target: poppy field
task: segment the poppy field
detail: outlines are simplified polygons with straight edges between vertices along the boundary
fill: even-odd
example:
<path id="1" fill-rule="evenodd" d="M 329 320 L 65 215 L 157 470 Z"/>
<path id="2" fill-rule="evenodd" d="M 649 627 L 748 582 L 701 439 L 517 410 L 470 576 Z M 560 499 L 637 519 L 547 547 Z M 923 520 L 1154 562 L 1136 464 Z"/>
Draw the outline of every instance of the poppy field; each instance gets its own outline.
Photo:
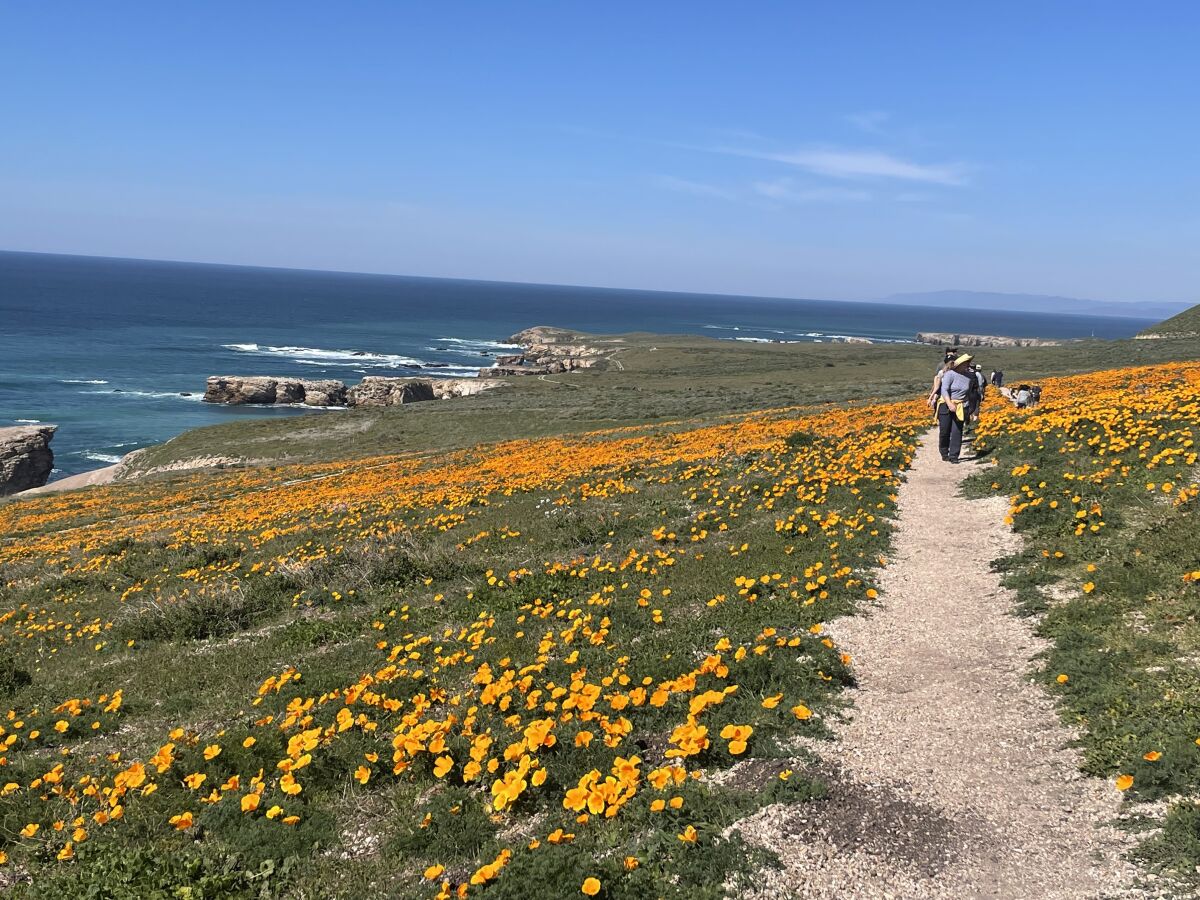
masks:
<path id="1" fill-rule="evenodd" d="M 245 470 L 107 487 L 0 506 L 0 644 L 4 651 L 0 734 L 0 880 L 19 896 L 166 896 L 186 885 L 190 896 L 525 896 L 532 888 L 554 896 L 721 896 L 771 860 L 730 826 L 766 803 L 815 799 L 824 791 L 803 741 L 822 738 L 854 666 L 821 627 L 874 595 L 870 573 L 885 562 L 898 482 L 929 419 L 920 402 L 842 408 L 799 408 L 480 446 L 461 451 Z"/>
<path id="2" fill-rule="evenodd" d="M 825 790 L 813 744 L 827 739 L 855 665 L 822 626 L 874 597 L 873 571 L 886 564 L 898 487 L 930 415 L 921 401 L 795 407 L 424 452 L 254 468 L 120 484 L 0 505 L 0 887 L 18 896 L 361 897 L 719 897 L 740 892 L 773 858 L 741 835 L 736 824 L 766 804 L 819 802 Z M 1010 497 L 1010 523 L 1026 537 L 1023 551 L 997 564 L 1051 646 L 1037 671 L 1082 739 L 1088 771 L 1124 790 L 1133 825 L 1159 828 L 1140 849 L 1147 866 L 1186 875 L 1200 862 L 1200 816 L 1190 798 L 1200 772 L 1200 634 L 1195 425 L 1200 408 L 1200 364 L 1183 363 L 1045 380 L 1042 406 L 1022 411 L 991 399 L 977 441 L 987 461 L 968 483 L 973 491 Z"/>
<path id="3" fill-rule="evenodd" d="M 1041 406 L 1030 410 L 994 405 L 979 432 L 997 463 L 974 476 L 972 490 L 1009 496 L 1009 520 L 1026 539 L 1021 552 L 998 563 L 1020 598 L 1023 613 L 1037 616 L 1037 631 L 1051 642 L 1038 675 L 1060 702 L 1066 722 L 1078 731 L 1088 774 L 1107 779 L 1129 799 L 1129 824 L 1149 834 L 1137 852 L 1146 866 L 1193 880 L 1200 864 L 1200 809 L 1195 800 L 1200 774 L 1200 474 L 1200 364 L 1180 363 L 1067 376 L 1048 383 Z"/>

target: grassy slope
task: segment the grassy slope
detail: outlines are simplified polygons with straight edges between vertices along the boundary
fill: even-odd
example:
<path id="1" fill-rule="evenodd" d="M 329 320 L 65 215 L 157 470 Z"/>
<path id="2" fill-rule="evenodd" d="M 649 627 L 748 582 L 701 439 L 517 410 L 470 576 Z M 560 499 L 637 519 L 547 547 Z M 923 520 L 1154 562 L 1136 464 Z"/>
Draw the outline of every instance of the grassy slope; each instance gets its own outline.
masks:
<path id="1" fill-rule="evenodd" d="M 1200 647 L 1200 494 L 1197 488 L 1200 432 L 1200 366 L 1085 375 L 1058 383 L 1068 402 L 1052 400 L 1029 412 L 1006 409 L 983 425 L 981 441 L 996 451 L 997 467 L 975 475 L 973 490 L 1009 494 L 1015 526 L 1027 539 L 1021 552 L 998 563 L 1043 637 L 1052 642 L 1040 666 L 1039 679 L 1059 698 L 1065 720 L 1080 732 L 1087 773 L 1115 780 L 1136 803 L 1167 802 L 1166 820 L 1151 807 L 1134 806 L 1134 822 L 1156 832 L 1138 851 L 1145 865 L 1195 883 L 1200 861 L 1200 810 L 1194 802 L 1200 782 L 1200 682 L 1196 664 Z"/>
<path id="2" fill-rule="evenodd" d="M 1194 338 L 1200 334 L 1200 303 L 1164 321 L 1144 330 L 1141 334 L 1146 335 L 1156 335 Z"/>
<path id="3" fill-rule="evenodd" d="M 549 378 L 509 378 L 510 386 L 476 397 L 390 409 L 331 413 L 330 417 L 258 420 L 193 430 L 149 451 L 137 463 L 143 470 L 195 457 L 237 455 L 260 460 L 299 461 L 445 449 L 482 442 L 548 435 L 790 405 L 911 397 L 925 389 L 940 358 L 940 348 L 914 345 L 752 344 L 684 336 L 627 335 L 628 349 L 618 355 L 623 369 L 578 372 Z M 976 354 L 985 368 L 1003 368 L 1012 383 L 1060 374 L 1188 357 L 1196 351 L 1192 345 L 1141 341 L 1087 341 L 1056 348 L 982 349 Z"/>
<path id="4" fill-rule="evenodd" d="M 705 427 L 737 410 L 921 393 L 939 354 L 937 348 L 747 345 L 685 338 L 633 337 L 617 371 L 525 381 L 482 398 L 324 417 L 221 426 L 190 433 L 149 455 L 153 462 L 225 451 L 232 440 L 257 457 L 310 460 L 310 465 L 162 478 L 1 507 L 0 688 L 14 712 L 6 775 L 21 788 L 0 798 L 0 837 L 12 857 L 0 885 L 35 876 L 22 890 L 33 896 L 67 896 L 97 882 L 136 897 L 155 887 L 192 884 L 201 896 L 267 893 L 424 896 L 419 872 L 435 862 L 457 881 L 507 849 L 516 853 L 488 894 L 528 893 L 529 885 L 567 884 L 574 896 L 581 873 L 594 867 L 608 896 L 708 896 L 754 858 L 752 850 L 717 838 L 727 824 L 762 803 L 819 796 L 821 785 L 793 738 L 819 735 L 849 672 L 809 627 L 853 608 L 886 546 L 895 476 L 848 471 L 848 461 L 872 455 L 894 472 L 914 434 L 901 409 L 804 421 L 792 412 L 725 431 Z M 701 675 L 689 696 L 736 683 L 739 691 L 706 714 L 713 746 L 686 762 L 689 768 L 726 769 L 739 759 L 718 736 L 725 724 L 751 725 L 749 774 L 718 789 L 692 780 L 660 797 L 682 796 L 682 811 L 653 812 L 648 787 L 607 828 L 583 827 L 559 801 L 589 768 L 607 773 L 616 755 L 644 757 L 643 773 L 660 764 L 673 729 L 687 720 L 688 692 L 663 707 L 626 706 L 634 732 L 625 744 L 575 746 L 573 724 L 563 723 L 559 747 L 537 754 L 549 775 L 542 794 L 529 789 L 510 814 L 492 814 L 488 786 L 513 763 L 500 752 L 530 721 L 511 726 L 485 708 L 482 723 L 497 735 L 498 774 L 464 783 L 467 737 L 446 739 L 455 773 L 441 780 L 430 771 L 437 752 L 420 755 L 407 772 L 393 776 L 391 738 L 414 693 L 479 691 L 468 676 L 485 660 L 494 671 L 537 664 L 557 687 L 618 672 L 605 692 L 679 678 L 724 639 L 730 676 Z M 396 646 L 420 654 L 399 684 L 376 688 L 407 703 L 396 713 L 365 708 L 377 731 L 354 726 L 315 747 L 298 796 L 281 794 L 276 766 L 289 736 L 262 716 L 285 717 L 290 702 L 327 697 L 313 708 L 319 724 L 330 721 L 348 684 L 381 666 Z M 170 740 L 179 750 L 155 794 L 126 801 L 121 826 L 94 824 L 95 804 L 32 789 L 65 750 L 72 779 L 85 770 L 105 779 Z M 1023 380 L 1135 361 L 1200 356 L 1200 346 L 1179 342 L 1093 343 L 1051 350 L 984 351 L 981 360 Z M 576 442 L 547 441 L 458 456 L 435 451 L 490 440 L 560 434 L 640 423 L 653 427 Z M 451 664 L 431 682 L 428 634 L 444 655 L 474 641 L 476 658 Z M 237 800 L 260 767 L 270 787 L 260 810 L 244 815 Z M 57 861 L 78 813 L 90 832 L 66 864 Z M 291 666 L 304 676 L 254 703 L 260 684 Z M 435 450 L 419 461 L 346 461 L 347 456 Z M 237 772 L 243 781 L 215 805 L 198 799 Z M 274 804 L 302 818 L 292 827 L 261 815 Z M 198 823 L 177 835 L 166 820 L 188 809 Z M 564 639 L 566 622 L 577 621 L 600 641 Z M 179 780 L 192 771 L 209 775 L 202 791 L 187 791 Z M 578 833 L 572 843 L 546 844 L 555 826 Z M 68 697 L 92 701 L 78 712 L 51 710 Z M 698 827 L 697 850 L 676 837 L 689 824 Z M 817 714 L 800 722 L 787 711 L 799 701 Z M 121 710 L 99 712 L 117 689 L 124 691 Z M 766 650 L 733 663 L 737 646 Z M 776 691 L 786 696 L 774 710 L 760 704 Z M 43 823 L 33 839 L 18 836 L 29 822 Z M 544 664 L 538 640 L 556 634 Z M 357 765 L 370 769 L 366 785 L 352 777 Z M 206 761 L 201 751 L 215 743 L 222 755 Z M 553 625 L 530 626 L 535 609 Z"/>

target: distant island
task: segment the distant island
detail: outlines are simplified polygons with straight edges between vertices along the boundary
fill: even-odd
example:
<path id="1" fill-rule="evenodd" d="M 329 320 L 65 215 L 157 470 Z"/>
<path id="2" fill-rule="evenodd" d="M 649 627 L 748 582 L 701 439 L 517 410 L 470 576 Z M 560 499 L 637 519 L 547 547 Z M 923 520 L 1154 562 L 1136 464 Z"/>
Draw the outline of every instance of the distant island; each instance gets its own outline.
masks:
<path id="1" fill-rule="evenodd" d="M 1191 307 L 1195 301 L 1103 301 L 1048 295 L 961 290 L 941 290 L 928 292 L 894 293 L 876 302 L 900 305 L 968 308 L 978 306 L 1009 311 L 1154 319 L 1169 318 Z"/>

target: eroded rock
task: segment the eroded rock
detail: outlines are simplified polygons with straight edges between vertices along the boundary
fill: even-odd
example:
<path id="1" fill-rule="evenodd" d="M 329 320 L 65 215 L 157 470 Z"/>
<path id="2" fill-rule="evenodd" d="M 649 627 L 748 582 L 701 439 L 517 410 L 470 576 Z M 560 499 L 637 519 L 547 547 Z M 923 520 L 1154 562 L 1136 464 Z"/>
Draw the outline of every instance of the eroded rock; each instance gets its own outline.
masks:
<path id="1" fill-rule="evenodd" d="M 57 425 L 34 425 L 0 428 L 0 497 L 28 489 L 40 487 L 46 483 L 53 468 L 53 453 L 49 445 Z"/>

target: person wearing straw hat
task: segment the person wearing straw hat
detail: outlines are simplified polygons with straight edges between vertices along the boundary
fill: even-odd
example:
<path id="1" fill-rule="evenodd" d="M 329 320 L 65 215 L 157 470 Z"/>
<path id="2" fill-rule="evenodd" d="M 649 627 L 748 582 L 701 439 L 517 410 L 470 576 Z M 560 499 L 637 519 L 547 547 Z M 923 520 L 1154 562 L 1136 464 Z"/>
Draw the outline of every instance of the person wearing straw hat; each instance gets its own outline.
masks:
<path id="1" fill-rule="evenodd" d="M 941 380 L 937 410 L 939 429 L 939 451 L 943 460 L 953 463 L 959 463 L 964 428 L 968 412 L 968 395 L 972 387 L 973 375 L 967 371 L 973 357 L 969 354 L 964 354 L 954 359 L 952 368 L 944 374 Z"/>

